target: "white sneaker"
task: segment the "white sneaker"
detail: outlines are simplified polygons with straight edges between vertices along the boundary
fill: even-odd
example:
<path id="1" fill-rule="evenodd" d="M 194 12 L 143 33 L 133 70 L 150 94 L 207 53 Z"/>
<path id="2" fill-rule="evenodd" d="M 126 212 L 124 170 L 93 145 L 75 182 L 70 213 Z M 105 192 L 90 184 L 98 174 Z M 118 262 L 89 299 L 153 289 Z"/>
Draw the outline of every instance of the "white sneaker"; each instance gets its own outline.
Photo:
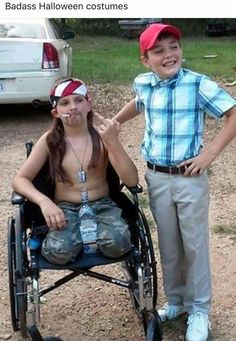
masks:
<path id="1" fill-rule="evenodd" d="M 210 328 L 210 323 L 207 314 L 200 312 L 195 312 L 197 313 L 190 314 L 188 318 L 187 325 L 188 325 L 187 330 L 186 337 L 186 341 L 206 341 L 208 337 L 208 331 Z"/>
<path id="2" fill-rule="evenodd" d="M 184 307 L 181 305 L 169 305 L 167 302 L 162 308 L 158 310 L 158 313 L 162 321 L 164 321 L 174 319 L 180 315 L 184 313 L 185 313 Z"/>

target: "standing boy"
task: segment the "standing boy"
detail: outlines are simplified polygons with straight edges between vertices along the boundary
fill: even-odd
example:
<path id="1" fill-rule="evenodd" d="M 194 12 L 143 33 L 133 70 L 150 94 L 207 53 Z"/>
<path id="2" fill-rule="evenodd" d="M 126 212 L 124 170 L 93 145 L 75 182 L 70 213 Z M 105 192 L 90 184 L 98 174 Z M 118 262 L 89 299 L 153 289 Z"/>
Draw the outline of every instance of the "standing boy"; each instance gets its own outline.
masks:
<path id="1" fill-rule="evenodd" d="M 146 124 L 143 141 L 141 147 L 141 152 L 147 163 L 147 170 L 145 178 L 148 186 L 151 210 L 158 227 L 158 234 L 164 284 L 167 302 L 158 312 L 162 320 L 173 319 L 186 311 L 189 315 L 187 325 L 186 341 L 205 341 L 208 337 L 208 329 L 210 325 L 208 317 L 211 301 L 211 280 L 209 260 L 208 213 L 209 201 L 207 169 L 223 149 L 236 135 L 236 101 L 226 92 L 206 76 L 182 68 L 182 51 L 180 43 L 181 33 L 175 26 L 160 24 L 151 24 L 140 36 L 141 61 L 150 71 L 136 77 L 134 81 L 135 99 L 131 100 L 116 116 L 116 120 L 122 123 L 144 111 Z M 203 147 L 202 141 L 206 113 L 215 118 L 219 118 L 225 115 L 225 122 L 221 131 L 208 146 Z"/>

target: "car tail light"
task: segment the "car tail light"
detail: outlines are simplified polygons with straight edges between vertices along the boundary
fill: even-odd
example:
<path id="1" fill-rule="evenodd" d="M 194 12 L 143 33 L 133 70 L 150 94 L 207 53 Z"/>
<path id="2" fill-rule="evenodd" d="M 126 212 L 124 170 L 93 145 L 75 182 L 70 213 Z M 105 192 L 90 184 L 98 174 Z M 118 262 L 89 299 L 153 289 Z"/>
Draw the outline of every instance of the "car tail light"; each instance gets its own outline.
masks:
<path id="1" fill-rule="evenodd" d="M 57 49 L 50 43 L 44 43 L 43 46 L 43 55 L 42 68 L 44 69 L 48 69 L 59 68 L 59 61 Z"/>

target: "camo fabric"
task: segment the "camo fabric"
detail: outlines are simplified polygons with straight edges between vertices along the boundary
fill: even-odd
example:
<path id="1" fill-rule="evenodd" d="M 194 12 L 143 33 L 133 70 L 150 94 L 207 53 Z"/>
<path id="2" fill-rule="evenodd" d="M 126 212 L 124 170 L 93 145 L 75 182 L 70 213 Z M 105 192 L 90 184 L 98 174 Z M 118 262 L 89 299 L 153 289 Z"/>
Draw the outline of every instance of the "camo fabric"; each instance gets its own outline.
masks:
<path id="1" fill-rule="evenodd" d="M 129 227 L 125 221 L 121 216 L 121 211 L 113 201 L 108 197 L 106 197 L 90 203 L 97 215 L 97 246 L 99 251 L 105 256 L 112 258 L 118 258 L 124 255 L 130 250 L 131 246 Z M 71 261 L 74 261 L 82 250 L 83 246 L 79 227 L 80 225 L 79 210 L 81 205 L 79 204 L 64 202 L 57 204 L 64 212 L 67 222 L 67 224 L 63 230 L 49 231 L 42 244 L 42 255 L 50 262 L 56 264 L 65 264 Z"/>

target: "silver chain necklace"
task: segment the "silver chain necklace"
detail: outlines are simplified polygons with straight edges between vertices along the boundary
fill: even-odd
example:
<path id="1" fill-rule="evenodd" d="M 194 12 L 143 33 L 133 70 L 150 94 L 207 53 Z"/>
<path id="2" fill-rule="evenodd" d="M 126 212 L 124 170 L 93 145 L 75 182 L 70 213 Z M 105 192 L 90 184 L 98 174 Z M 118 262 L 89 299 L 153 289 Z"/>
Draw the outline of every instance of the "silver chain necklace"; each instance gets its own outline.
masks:
<path id="1" fill-rule="evenodd" d="M 85 147 L 82 158 L 81 162 L 77 155 L 69 139 L 69 137 L 66 139 L 70 148 L 74 155 L 79 165 L 79 168 L 77 178 L 79 183 L 85 183 L 87 180 L 87 174 L 85 170 L 84 169 L 83 165 L 85 156 L 87 149 L 89 137 L 89 134 L 88 134 Z"/>

